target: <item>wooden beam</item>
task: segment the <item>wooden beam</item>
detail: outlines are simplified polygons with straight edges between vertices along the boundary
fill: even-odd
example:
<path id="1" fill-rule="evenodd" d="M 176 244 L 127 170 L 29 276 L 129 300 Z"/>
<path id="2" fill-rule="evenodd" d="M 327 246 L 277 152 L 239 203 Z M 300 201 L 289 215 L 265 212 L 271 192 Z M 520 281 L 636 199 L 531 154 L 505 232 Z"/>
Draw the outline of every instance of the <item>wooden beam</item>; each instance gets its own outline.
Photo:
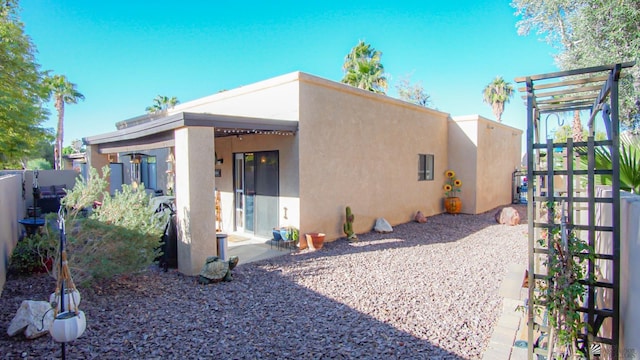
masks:
<path id="1" fill-rule="evenodd" d="M 589 95 L 573 96 L 568 97 L 550 98 L 551 99 L 539 100 L 536 102 L 539 104 L 557 104 L 574 102 L 577 100 L 588 100 L 592 101 L 598 97 L 594 94 Z"/>
<path id="2" fill-rule="evenodd" d="M 591 86 L 577 87 L 564 90 L 554 91 L 542 93 L 537 93 L 536 96 L 538 99 L 543 97 L 547 97 L 561 95 L 565 95 L 578 93 L 587 92 L 599 91 L 602 87 L 598 85 L 599 86 Z M 522 98 L 526 100 L 526 95 L 523 95 Z"/>
<path id="3" fill-rule="evenodd" d="M 552 88 L 568 86 L 573 85 L 581 85 L 605 81 L 608 79 L 608 75 L 603 75 L 605 76 L 600 76 L 590 77 L 578 79 L 569 80 L 565 80 L 557 82 L 544 84 L 537 84 L 533 86 L 534 91 L 535 90 L 548 89 Z M 526 87 L 522 87 L 517 89 L 522 92 L 526 91 Z"/>
<path id="4" fill-rule="evenodd" d="M 577 105 L 573 104 L 566 106 L 548 106 L 543 108 L 539 108 L 539 111 L 543 113 L 554 112 L 566 112 L 576 110 L 587 110 L 591 109 L 591 104 L 589 103 L 582 103 L 581 105 Z"/>
<path id="5" fill-rule="evenodd" d="M 519 83 L 522 83 L 529 79 L 533 81 L 554 78 L 558 78 L 567 76 L 571 76 L 584 74 L 601 72 L 613 70 L 617 64 L 613 64 L 609 65 L 605 65 L 585 68 L 570 70 L 556 72 L 536 75 L 525 77 L 518 77 L 514 80 Z M 621 68 L 627 68 L 635 65 L 635 62 L 626 62 L 621 64 Z"/>

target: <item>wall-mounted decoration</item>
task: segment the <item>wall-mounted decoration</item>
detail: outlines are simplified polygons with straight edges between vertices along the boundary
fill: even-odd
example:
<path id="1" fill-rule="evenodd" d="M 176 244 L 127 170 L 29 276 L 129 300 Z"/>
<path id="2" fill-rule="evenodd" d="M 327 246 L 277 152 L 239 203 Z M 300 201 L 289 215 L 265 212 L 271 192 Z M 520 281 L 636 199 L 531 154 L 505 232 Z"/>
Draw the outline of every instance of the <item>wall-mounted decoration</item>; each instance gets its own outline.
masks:
<path id="1" fill-rule="evenodd" d="M 215 177 L 221 177 L 221 169 L 215 169 Z"/>

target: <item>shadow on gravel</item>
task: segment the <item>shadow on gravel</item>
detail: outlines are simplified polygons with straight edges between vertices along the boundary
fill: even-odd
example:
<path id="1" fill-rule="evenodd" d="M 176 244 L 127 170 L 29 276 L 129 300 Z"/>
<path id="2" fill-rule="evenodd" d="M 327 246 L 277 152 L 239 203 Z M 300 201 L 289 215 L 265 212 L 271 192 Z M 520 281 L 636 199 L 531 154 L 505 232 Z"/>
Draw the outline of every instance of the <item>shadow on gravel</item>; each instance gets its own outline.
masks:
<path id="1" fill-rule="evenodd" d="M 442 349 L 428 341 L 418 338 L 320 294 L 296 284 L 291 277 L 276 270 L 267 270 L 249 263 L 237 271 L 232 282 L 207 285 L 198 285 L 195 277 L 184 276 L 174 271 L 165 273 L 155 268 L 144 274 L 120 278 L 81 290 L 83 298 L 80 306 L 87 316 L 87 329 L 81 337 L 65 346 L 68 359 L 224 359 L 460 359 L 465 358 Z M 51 279 L 35 276 L 10 279 L 0 300 L 3 309 L 0 318 L 0 327 L 6 330 L 21 301 L 25 299 L 41 299 L 50 291 Z M 3 358 L 51 359 L 60 357 L 60 344 L 53 342 L 48 335 L 29 341 L 21 335 L 11 338 L 3 330 L 0 336 L 0 352 Z"/>
<path id="2" fill-rule="evenodd" d="M 287 268 L 287 263 L 347 253 L 452 242 L 496 224 L 492 212 L 479 215 L 438 215 L 429 218 L 426 224 L 409 223 L 397 226 L 396 235 L 371 233 L 358 235 L 363 246 L 352 246 L 343 239 L 329 243 L 320 251 L 266 260 L 250 264 L 242 264 L 235 269 L 233 282 L 198 285 L 196 278 L 182 275 L 175 271 L 164 273 L 155 267 L 141 274 L 121 277 L 80 289 L 82 296 L 81 308 L 87 316 L 87 328 L 84 334 L 66 347 L 68 359 L 207 359 L 449 359 L 478 358 L 482 354 L 459 355 L 443 349 L 425 338 L 432 337 L 429 332 L 416 336 L 296 283 L 301 269 Z M 55 281 L 45 274 L 28 277 L 12 277 L 7 280 L 0 301 L 0 351 L 2 358 L 48 359 L 60 357 L 60 344 L 53 342 L 48 335 L 34 340 L 26 340 L 22 335 L 10 338 L 5 331 L 23 299 L 45 300 L 54 289 Z M 331 269 L 315 269 L 319 275 L 330 273 Z M 400 233 L 413 235 L 404 238 L 395 236 Z"/>

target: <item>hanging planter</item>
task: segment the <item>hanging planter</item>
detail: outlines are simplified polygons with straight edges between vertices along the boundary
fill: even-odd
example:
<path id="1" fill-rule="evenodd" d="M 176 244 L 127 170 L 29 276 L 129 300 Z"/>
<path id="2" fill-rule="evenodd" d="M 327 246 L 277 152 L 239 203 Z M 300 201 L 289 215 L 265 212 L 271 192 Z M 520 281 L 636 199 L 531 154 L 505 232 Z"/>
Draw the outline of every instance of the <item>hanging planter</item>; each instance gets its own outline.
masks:
<path id="1" fill-rule="evenodd" d="M 57 315 L 54 320 L 50 332 L 51 336 L 55 341 L 64 343 L 72 341 L 82 335 L 86 328 L 86 319 L 83 310 L 76 313 L 72 311 L 66 311 L 68 312 L 63 312 Z"/>
<path id="2" fill-rule="evenodd" d="M 65 289 L 65 293 L 64 304 L 75 304 L 77 307 L 80 303 L 81 299 L 81 295 L 77 289 Z M 58 312 L 61 312 L 61 301 L 59 292 L 51 293 L 49 300 L 53 307 L 55 302 L 55 305 Z"/>
<path id="3" fill-rule="evenodd" d="M 56 290 L 50 297 L 50 303 L 55 304 L 54 311 L 54 321 L 49 331 L 53 339 L 57 342 L 62 343 L 62 358 L 65 359 L 65 343 L 76 339 L 83 334 L 86 328 L 86 318 L 84 312 L 77 309 L 81 299 L 79 291 L 76 288 L 69 269 L 67 253 L 64 247 L 66 237 L 65 232 L 64 220 L 61 209 L 58 218 L 60 230 L 60 259 L 57 270 Z"/>

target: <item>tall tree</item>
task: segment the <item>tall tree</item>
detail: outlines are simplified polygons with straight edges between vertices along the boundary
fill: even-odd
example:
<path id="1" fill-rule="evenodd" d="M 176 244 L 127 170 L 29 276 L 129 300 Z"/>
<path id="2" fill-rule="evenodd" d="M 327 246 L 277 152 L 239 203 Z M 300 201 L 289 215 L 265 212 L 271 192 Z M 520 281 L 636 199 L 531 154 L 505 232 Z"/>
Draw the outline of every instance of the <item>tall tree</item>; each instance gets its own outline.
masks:
<path id="1" fill-rule="evenodd" d="M 512 84 L 505 81 L 502 77 L 498 76 L 483 89 L 483 101 L 491 106 L 493 112 L 496 117 L 498 122 L 502 121 L 501 117 L 504 110 L 505 103 L 508 103 L 513 95 L 514 91 Z"/>
<path id="2" fill-rule="evenodd" d="M 45 78 L 45 84 L 49 90 L 49 95 L 54 97 L 55 107 L 58 113 L 58 118 L 55 148 L 55 169 L 62 169 L 63 142 L 64 136 L 64 120 L 65 104 L 75 104 L 84 99 L 84 95 L 79 92 L 76 87 L 76 84 L 69 82 L 65 75 L 55 75 Z"/>
<path id="3" fill-rule="evenodd" d="M 345 74 L 341 82 L 356 87 L 376 93 L 385 94 L 388 86 L 387 80 L 384 71 L 384 67 L 381 62 L 382 53 L 372 48 L 370 44 L 365 44 L 364 41 L 359 41 L 357 45 L 351 49 L 350 53 L 346 55 L 343 66 L 343 70 Z"/>
<path id="4" fill-rule="evenodd" d="M 411 84 L 410 75 L 405 77 L 401 78 L 399 82 L 396 86 L 400 99 L 420 106 L 427 107 L 432 104 L 430 95 L 425 91 L 421 83 L 421 82 Z"/>
<path id="5" fill-rule="evenodd" d="M 158 95 L 153 99 L 153 104 L 145 109 L 148 113 L 153 114 L 160 113 L 172 108 L 180 102 L 175 96 L 171 97 Z"/>
<path id="6" fill-rule="evenodd" d="M 580 111 L 577 110 L 573 112 L 572 134 L 573 141 L 578 142 L 584 141 L 583 140 L 583 131 L 584 133 L 583 127 L 581 122 Z"/>
<path id="7" fill-rule="evenodd" d="M 46 120 L 47 112 L 44 106 L 46 92 L 42 84 L 43 73 L 39 69 L 34 56 L 36 50 L 28 36 L 24 33 L 23 26 L 17 15 L 17 0 L 2 0 L 0 4 L 0 129 L 0 168 L 12 168 L 25 167 L 27 158 L 37 149 L 38 143 L 46 138 L 46 131 L 39 126 Z"/>
<path id="8" fill-rule="evenodd" d="M 558 49 L 555 59 L 559 67 L 564 70 L 630 61 L 640 64 L 640 3 L 636 0 L 515 0 L 510 4 L 517 10 L 516 15 L 522 17 L 518 24 L 518 34 L 526 35 L 533 31 L 540 35 L 551 45 Z M 640 66 L 636 66 L 623 72 L 620 85 L 620 117 L 623 127 L 636 131 L 640 130 Z"/>

